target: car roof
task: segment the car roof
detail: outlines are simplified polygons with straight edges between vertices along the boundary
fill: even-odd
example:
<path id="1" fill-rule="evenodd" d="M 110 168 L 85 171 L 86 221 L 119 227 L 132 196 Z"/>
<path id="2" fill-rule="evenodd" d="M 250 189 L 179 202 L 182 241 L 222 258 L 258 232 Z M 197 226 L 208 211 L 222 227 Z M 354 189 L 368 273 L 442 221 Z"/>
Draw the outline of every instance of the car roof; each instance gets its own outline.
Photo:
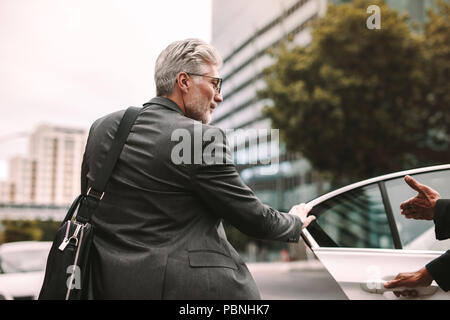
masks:
<path id="1" fill-rule="evenodd" d="M 354 189 L 378 182 L 392 179 L 405 176 L 406 175 L 411 175 L 441 170 L 450 169 L 450 164 L 446 164 L 434 166 L 424 167 L 402 171 L 391 173 L 368 179 L 348 185 L 344 187 L 337 189 L 318 197 L 307 203 L 313 206 L 338 195 Z"/>
<path id="2" fill-rule="evenodd" d="M 5 243 L 1 245 L 0 246 L 0 253 L 13 252 L 17 251 L 32 250 L 46 249 L 49 250 L 52 244 L 52 242 L 48 241 L 17 241 L 19 242 L 15 242 Z"/>

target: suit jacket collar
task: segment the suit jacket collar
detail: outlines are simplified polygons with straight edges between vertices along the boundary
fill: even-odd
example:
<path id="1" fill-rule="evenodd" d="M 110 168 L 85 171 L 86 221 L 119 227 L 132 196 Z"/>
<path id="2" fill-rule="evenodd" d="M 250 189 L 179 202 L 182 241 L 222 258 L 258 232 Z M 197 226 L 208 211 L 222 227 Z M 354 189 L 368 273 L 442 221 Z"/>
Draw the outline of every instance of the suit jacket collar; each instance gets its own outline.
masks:
<path id="1" fill-rule="evenodd" d="M 177 104 L 168 98 L 164 97 L 155 97 L 150 100 L 150 101 L 143 104 L 143 107 L 146 107 L 152 104 L 157 104 L 165 107 L 184 115 L 183 111 L 180 108 Z"/>

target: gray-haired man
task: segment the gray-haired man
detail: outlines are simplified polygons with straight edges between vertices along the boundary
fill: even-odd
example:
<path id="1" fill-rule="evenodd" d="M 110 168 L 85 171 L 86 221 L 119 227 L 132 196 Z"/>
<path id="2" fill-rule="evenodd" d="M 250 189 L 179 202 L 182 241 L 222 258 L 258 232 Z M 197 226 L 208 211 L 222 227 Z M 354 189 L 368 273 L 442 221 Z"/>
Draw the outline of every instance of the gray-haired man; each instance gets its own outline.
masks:
<path id="1" fill-rule="evenodd" d="M 188 161 L 174 163 L 173 157 L 178 141 L 173 141 L 173 132 L 179 130 L 190 133 L 193 140 L 198 132 L 212 131 L 212 136 L 223 136 L 223 131 L 208 125 L 213 111 L 222 100 L 218 70 L 221 64 L 221 57 L 211 45 L 196 39 L 173 42 L 161 53 L 156 62 L 155 77 L 157 96 L 144 105 L 131 131 L 108 185 L 103 199 L 92 221 L 96 231 L 92 259 L 92 297 L 98 299 L 259 299 L 260 295 L 253 279 L 244 262 L 228 241 L 221 222 L 225 219 L 246 234 L 259 238 L 297 243 L 302 229 L 315 218 L 306 216 L 310 209 L 303 204 L 293 207 L 289 213 L 282 213 L 263 204 L 241 180 L 232 161 L 230 151 L 225 139 L 192 143 L 192 148 L 185 149 Z M 110 145 L 124 111 L 120 111 L 97 120 L 91 127 L 82 167 L 82 192 L 86 193 Z M 223 150 L 224 161 L 197 161 L 205 150 Z"/>

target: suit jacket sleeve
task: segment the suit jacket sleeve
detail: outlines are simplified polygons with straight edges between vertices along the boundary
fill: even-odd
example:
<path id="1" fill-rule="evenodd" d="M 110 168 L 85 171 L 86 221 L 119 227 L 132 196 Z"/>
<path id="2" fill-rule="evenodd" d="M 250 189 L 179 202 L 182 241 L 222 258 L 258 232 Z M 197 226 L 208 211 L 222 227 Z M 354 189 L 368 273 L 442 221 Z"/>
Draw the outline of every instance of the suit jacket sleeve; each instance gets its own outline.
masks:
<path id="1" fill-rule="evenodd" d="M 436 202 L 434 217 L 435 228 L 436 238 L 439 240 L 444 240 L 450 238 L 450 199 L 441 199 Z"/>
<path id="2" fill-rule="evenodd" d="M 426 267 L 428 271 L 441 288 L 445 291 L 450 291 L 450 250 L 446 252 L 446 253 L 430 262 Z M 434 217 L 436 237 L 439 240 L 444 240 L 450 237 L 450 199 L 443 199 L 437 201 L 435 209 L 435 213 Z"/>
<path id="3" fill-rule="evenodd" d="M 427 270 L 439 286 L 446 292 L 450 290 L 450 250 L 445 253 L 439 257 L 435 259 L 426 265 Z"/>
<path id="4" fill-rule="evenodd" d="M 297 242 L 300 236 L 302 224 L 299 217 L 286 213 L 280 212 L 264 204 L 257 198 L 249 187 L 244 184 L 239 175 L 232 160 L 231 154 L 226 139 L 217 139 L 203 146 L 204 151 L 206 146 L 210 150 L 222 150 L 222 156 L 214 159 L 223 159 L 209 164 L 204 162 L 200 165 L 196 165 L 192 166 L 191 174 L 191 181 L 194 192 L 203 200 L 213 213 L 229 222 L 245 234 L 261 239 L 276 240 L 290 242 Z M 224 132 L 216 128 L 218 135 L 222 134 L 225 138 Z"/>

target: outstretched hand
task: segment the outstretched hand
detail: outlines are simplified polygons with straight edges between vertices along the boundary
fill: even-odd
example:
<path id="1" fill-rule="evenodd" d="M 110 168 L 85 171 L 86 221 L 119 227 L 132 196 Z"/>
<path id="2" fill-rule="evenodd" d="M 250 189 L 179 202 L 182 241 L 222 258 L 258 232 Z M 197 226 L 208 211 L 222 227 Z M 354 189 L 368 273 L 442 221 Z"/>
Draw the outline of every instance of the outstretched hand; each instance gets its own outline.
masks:
<path id="1" fill-rule="evenodd" d="M 306 228 L 310 223 L 316 219 L 316 217 L 314 216 L 308 216 L 309 211 L 313 208 L 311 206 L 304 203 L 301 203 L 301 204 L 293 206 L 289 212 L 290 214 L 298 216 L 302 222 L 302 229 Z"/>
<path id="2" fill-rule="evenodd" d="M 429 187 L 425 185 L 421 184 L 411 177 L 407 175 L 405 178 L 405 182 L 413 189 L 418 192 L 418 195 L 404 202 L 400 206 L 402 215 L 409 219 L 432 220 L 434 217 L 434 210 L 436 202 L 440 197 L 439 193 Z"/>

